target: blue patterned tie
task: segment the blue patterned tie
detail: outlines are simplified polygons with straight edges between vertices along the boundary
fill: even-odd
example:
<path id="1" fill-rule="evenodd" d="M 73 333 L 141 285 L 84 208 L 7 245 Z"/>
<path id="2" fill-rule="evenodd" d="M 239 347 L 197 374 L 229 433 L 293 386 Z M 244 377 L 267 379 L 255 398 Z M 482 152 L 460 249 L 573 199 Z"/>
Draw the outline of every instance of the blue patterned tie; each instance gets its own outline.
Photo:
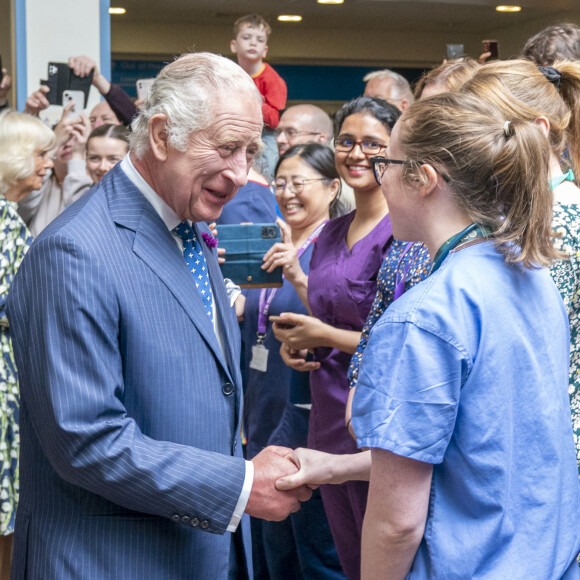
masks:
<path id="1" fill-rule="evenodd" d="M 201 246 L 191 226 L 186 222 L 181 222 L 173 231 L 183 239 L 183 255 L 193 277 L 197 288 L 201 296 L 208 315 L 213 325 L 213 299 L 206 260 Z"/>

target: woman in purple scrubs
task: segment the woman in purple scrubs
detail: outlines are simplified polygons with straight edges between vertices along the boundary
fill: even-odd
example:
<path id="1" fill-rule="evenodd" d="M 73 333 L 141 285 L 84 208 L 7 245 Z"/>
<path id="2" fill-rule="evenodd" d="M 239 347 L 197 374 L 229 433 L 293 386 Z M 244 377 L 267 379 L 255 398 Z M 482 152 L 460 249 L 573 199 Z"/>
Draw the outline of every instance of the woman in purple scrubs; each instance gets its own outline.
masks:
<path id="1" fill-rule="evenodd" d="M 333 453 L 355 453 L 357 448 L 345 425 L 345 413 L 348 391 L 347 372 L 351 357 L 359 343 L 361 332 L 377 290 L 377 275 L 386 254 L 402 251 L 393 241 L 392 230 L 386 201 L 374 177 L 370 157 L 384 154 L 389 143 L 391 130 L 400 114 L 395 107 L 379 99 L 362 97 L 346 104 L 337 114 L 335 122 L 335 159 L 338 173 L 355 192 L 356 211 L 330 221 L 320 235 L 314 247 L 308 276 L 296 275 L 282 257 L 274 264 L 284 266 L 284 274 L 294 285 L 312 316 L 287 313 L 283 314 L 285 325 L 278 323 L 273 326 L 276 336 L 283 344 L 282 355 L 286 363 L 298 370 L 312 370 L 310 378 L 312 404 L 307 445 L 312 448 Z M 341 563 L 346 575 L 351 579 L 359 578 L 361 532 L 368 489 L 367 482 L 354 481 L 338 486 L 328 486 L 321 489 L 324 504 Z M 307 349 L 314 349 L 314 361 L 306 361 Z"/>

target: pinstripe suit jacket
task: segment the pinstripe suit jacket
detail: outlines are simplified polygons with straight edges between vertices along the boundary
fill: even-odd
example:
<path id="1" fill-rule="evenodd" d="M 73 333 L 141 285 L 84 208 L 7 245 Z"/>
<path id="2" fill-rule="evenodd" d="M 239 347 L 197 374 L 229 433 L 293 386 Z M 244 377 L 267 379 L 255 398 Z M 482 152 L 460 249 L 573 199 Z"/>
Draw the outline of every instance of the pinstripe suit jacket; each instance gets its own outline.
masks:
<path id="1" fill-rule="evenodd" d="M 239 330 L 228 301 L 215 255 L 205 248 L 226 349 L 225 359 L 176 242 L 148 202 L 117 165 L 100 184 L 51 224 L 32 246 L 16 278 L 9 297 L 8 309 L 21 385 L 21 496 L 16 525 L 13 579 L 199 579 L 227 579 L 231 535 L 226 530 L 243 486 L 245 466 L 237 439 L 241 414 L 241 381 L 239 371 Z M 249 537 L 245 516 L 242 523 L 244 539 Z"/>

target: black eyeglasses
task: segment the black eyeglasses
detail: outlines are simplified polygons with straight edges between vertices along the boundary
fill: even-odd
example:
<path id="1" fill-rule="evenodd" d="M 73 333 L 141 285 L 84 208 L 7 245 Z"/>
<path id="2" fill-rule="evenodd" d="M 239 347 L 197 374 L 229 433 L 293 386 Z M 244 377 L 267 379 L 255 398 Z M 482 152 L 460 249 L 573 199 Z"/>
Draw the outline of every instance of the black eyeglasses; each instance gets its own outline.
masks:
<path id="1" fill-rule="evenodd" d="M 288 139 L 292 139 L 299 135 L 319 135 L 319 132 L 305 131 L 301 131 L 291 128 L 283 129 L 285 128 L 279 128 L 274 131 L 275 138 L 281 134 L 285 134 Z"/>
<path id="2" fill-rule="evenodd" d="M 349 152 L 353 150 L 356 145 L 359 145 L 364 155 L 376 155 L 383 149 L 387 147 L 387 145 L 379 142 L 369 140 L 357 141 L 348 137 L 340 137 L 334 140 L 335 150 L 341 152 Z"/>
<path id="3" fill-rule="evenodd" d="M 281 179 L 276 180 L 271 183 L 271 187 L 276 195 L 281 195 L 287 187 L 292 192 L 298 194 L 302 193 L 304 189 L 305 184 L 309 182 L 323 181 L 327 178 L 311 178 L 309 179 L 297 176 L 293 177 L 288 181 Z"/>
<path id="4" fill-rule="evenodd" d="M 375 156 L 370 159 L 376 181 L 380 186 L 381 184 L 389 164 L 404 165 L 411 165 L 415 163 L 421 165 L 425 163 L 421 161 L 399 160 L 386 158 L 381 156 Z M 450 183 L 450 179 L 446 176 L 436 170 L 445 182 Z"/>
<path id="5" fill-rule="evenodd" d="M 370 159 L 372 166 L 375 178 L 378 185 L 381 185 L 385 173 L 387 169 L 389 164 L 404 165 L 410 165 L 414 162 L 410 161 L 404 160 L 389 159 L 381 156 L 375 156 Z"/>

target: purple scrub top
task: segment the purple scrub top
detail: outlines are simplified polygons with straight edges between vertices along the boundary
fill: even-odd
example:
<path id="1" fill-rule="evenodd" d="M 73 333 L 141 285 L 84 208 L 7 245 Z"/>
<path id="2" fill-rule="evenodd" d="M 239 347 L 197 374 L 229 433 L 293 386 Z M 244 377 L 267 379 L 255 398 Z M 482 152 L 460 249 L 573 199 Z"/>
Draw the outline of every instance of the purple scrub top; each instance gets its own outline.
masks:
<path id="1" fill-rule="evenodd" d="M 328 222 L 314 246 L 308 280 L 308 298 L 313 316 L 337 328 L 350 330 L 361 331 L 370 309 L 377 290 L 377 275 L 385 255 L 388 251 L 392 240 L 392 224 L 387 214 L 366 237 L 360 240 L 349 250 L 346 241 L 347 233 L 356 213 L 352 212 Z M 310 379 L 312 403 L 308 440 L 309 447 L 332 453 L 357 453 L 357 445 L 346 429 L 344 418 L 349 389 L 347 375 L 351 354 L 327 347 L 321 347 L 314 350 L 314 360 L 321 362 L 321 367 L 311 373 Z"/>

